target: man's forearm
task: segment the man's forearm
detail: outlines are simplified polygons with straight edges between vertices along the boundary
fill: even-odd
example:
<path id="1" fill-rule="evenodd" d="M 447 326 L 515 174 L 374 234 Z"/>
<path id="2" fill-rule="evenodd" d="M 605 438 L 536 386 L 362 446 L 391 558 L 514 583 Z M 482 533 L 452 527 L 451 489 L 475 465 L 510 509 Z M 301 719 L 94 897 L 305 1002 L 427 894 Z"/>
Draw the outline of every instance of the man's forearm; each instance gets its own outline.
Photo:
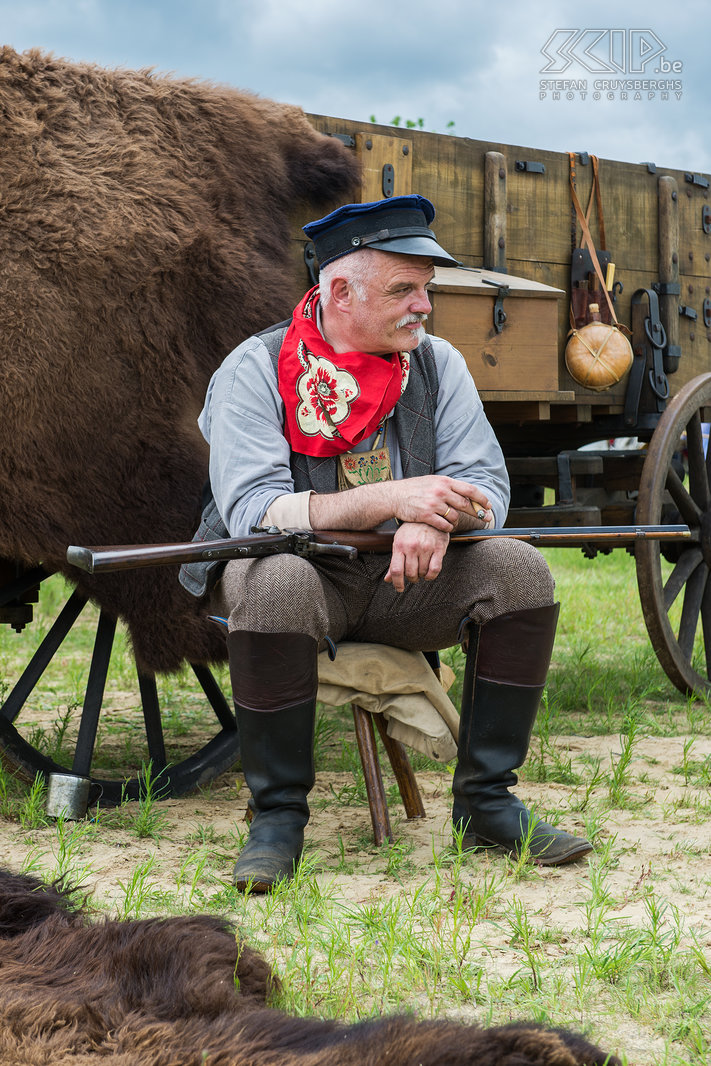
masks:
<path id="1" fill-rule="evenodd" d="M 369 485 L 357 486 L 342 492 L 327 494 L 312 494 L 309 501 L 309 515 L 312 529 L 340 529 L 369 530 L 394 517 L 396 510 L 394 487 L 394 482 L 382 482 Z"/>
<path id="2" fill-rule="evenodd" d="M 471 519 L 473 526 L 485 524 L 492 518 L 489 500 L 481 490 L 468 483 L 442 475 L 425 475 L 417 477 L 359 486 L 337 494 L 312 495 L 309 504 L 309 515 L 313 529 L 346 529 L 361 530 L 372 529 L 393 517 L 401 522 L 423 523 L 446 533 L 451 533 L 461 515 Z M 485 512 L 483 519 L 477 518 L 480 510 Z"/>

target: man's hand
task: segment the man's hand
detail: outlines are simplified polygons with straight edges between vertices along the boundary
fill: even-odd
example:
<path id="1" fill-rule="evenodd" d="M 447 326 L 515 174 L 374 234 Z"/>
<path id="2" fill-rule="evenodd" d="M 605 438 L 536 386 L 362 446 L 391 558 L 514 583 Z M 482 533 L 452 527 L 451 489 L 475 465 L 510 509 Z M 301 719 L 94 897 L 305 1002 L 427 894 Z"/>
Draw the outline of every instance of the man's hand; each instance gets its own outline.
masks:
<path id="1" fill-rule="evenodd" d="M 389 583 L 399 592 L 403 592 L 407 581 L 416 582 L 421 579 L 433 581 L 440 573 L 444 556 L 449 542 L 449 534 L 433 528 L 430 524 L 408 522 L 399 527 L 394 536 L 390 565 L 384 580 Z"/>
<path id="2" fill-rule="evenodd" d="M 428 475 L 393 482 L 392 486 L 396 490 L 395 517 L 404 523 L 424 523 L 435 529 L 449 533 L 459 525 L 460 528 L 483 527 L 492 519 L 491 505 L 485 494 L 473 484 L 441 475 Z"/>

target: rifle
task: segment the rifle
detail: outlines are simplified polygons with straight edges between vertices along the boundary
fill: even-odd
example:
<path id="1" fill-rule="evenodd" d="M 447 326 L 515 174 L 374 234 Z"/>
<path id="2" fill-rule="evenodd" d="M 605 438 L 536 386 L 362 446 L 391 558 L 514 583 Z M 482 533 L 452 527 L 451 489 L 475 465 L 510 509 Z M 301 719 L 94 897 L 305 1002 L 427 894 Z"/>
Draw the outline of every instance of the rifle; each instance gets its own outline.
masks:
<path id="1" fill-rule="evenodd" d="M 68 562 L 90 574 L 143 567 L 201 561 L 213 561 L 257 557 L 280 553 L 289 553 L 309 558 L 324 554 L 337 555 L 353 560 L 360 553 L 389 553 L 394 532 L 360 531 L 308 531 L 253 527 L 252 535 L 242 538 L 167 544 L 128 545 L 99 547 L 68 546 L 66 558 Z M 579 547 L 587 545 L 599 545 L 607 548 L 633 545 L 640 540 L 657 540 L 674 541 L 694 539 L 688 525 L 671 525 L 513 528 L 474 530 L 452 535 L 449 543 L 453 545 L 471 543 L 491 538 L 504 537 L 527 541 L 539 547 Z"/>

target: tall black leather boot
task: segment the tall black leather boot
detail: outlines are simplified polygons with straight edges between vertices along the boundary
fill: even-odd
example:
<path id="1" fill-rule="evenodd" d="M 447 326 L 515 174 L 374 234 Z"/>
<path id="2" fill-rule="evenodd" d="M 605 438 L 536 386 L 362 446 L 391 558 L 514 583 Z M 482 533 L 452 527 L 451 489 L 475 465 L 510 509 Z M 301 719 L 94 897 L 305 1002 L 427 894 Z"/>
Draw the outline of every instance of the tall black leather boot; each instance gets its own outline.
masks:
<path id="1" fill-rule="evenodd" d="M 591 844 L 535 818 L 518 798 L 508 790 L 518 782 L 514 770 L 524 763 L 552 654 L 559 604 L 502 615 L 483 625 L 471 625 L 462 697 L 458 761 L 453 782 L 453 822 L 456 831 L 463 832 L 463 847 L 497 845 L 516 855 L 527 840 L 531 857 L 541 865 L 557 865 L 577 859 L 592 849 Z"/>
<path id="2" fill-rule="evenodd" d="M 278 880 L 291 877 L 303 849 L 305 827 L 309 818 L 308 795 L 314 784 L 313 744 L 317 683 L 317 642 L 312 638 L 297 633 L 256 633 L 238 631 L 228 634 L 228 645 L 233 694 L 240 737 L 242 769 L 252 796 L 250 806 L 253 815 L 248 840 L 235 865 L 233 882 L 239 890 L 269 891 Z"/>

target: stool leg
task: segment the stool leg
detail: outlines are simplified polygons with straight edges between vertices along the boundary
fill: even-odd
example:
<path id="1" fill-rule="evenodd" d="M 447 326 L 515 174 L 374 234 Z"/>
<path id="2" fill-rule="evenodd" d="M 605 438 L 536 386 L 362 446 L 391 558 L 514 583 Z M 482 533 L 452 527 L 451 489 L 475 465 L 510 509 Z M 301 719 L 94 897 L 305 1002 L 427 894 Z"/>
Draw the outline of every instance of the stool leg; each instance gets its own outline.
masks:
<path id="1" fill-rule="evenodd" d="M 387 732 L 387 727 L 382 715 L 377 713 L 374 717 L 382 741 L 387 752 L 398 786 L 408 820 L 417 819 L 427 817 L 417 782 L 405 747 L 401 742 L 389 736 Z"/>
<path id="2" fill-rule="evenodd" d="M 376 846 L 393 841 L 393 837 L 377 751 L 372 716 L 356 704 L 352 705 L 356 737 L 363 768 Z"/>

